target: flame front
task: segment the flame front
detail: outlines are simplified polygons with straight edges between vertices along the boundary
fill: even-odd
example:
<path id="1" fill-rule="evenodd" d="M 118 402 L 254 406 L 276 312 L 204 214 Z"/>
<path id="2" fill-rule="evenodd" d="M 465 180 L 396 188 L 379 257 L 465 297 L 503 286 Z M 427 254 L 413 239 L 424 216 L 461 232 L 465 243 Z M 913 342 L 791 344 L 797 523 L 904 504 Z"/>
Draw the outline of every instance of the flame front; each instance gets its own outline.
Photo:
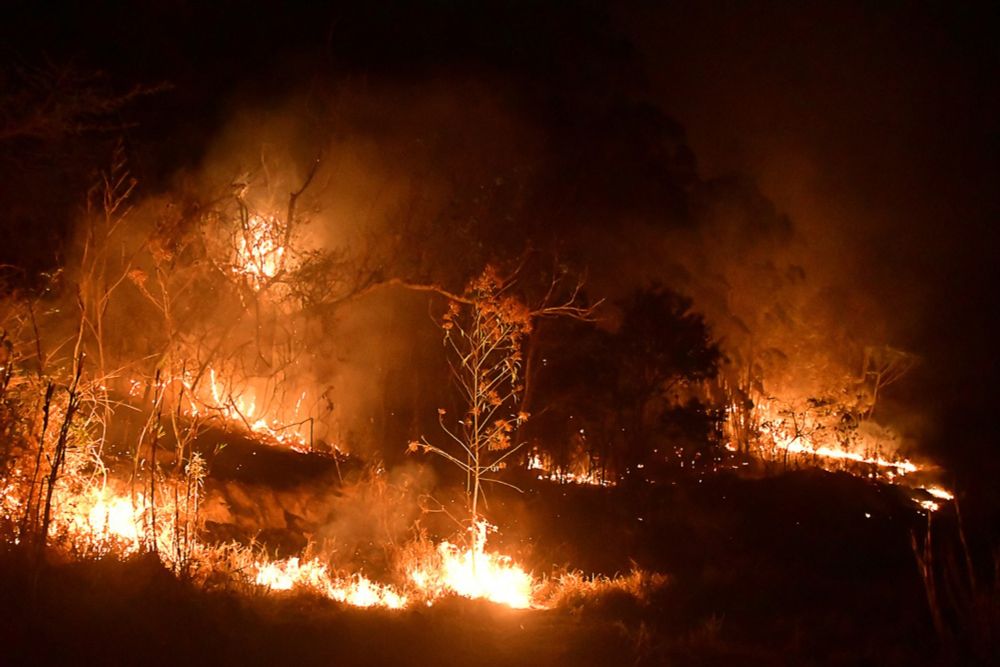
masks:
<path id="1" fill-rule="evenodd" d="M 508 557 L 485 551 L 486 535 L 491 526 L 486 521 L 476 521 L 471 530 L 472 534 L 471 547 L 464 550 L 446 541 L 439 544 L 437 567 L 418 567 L 410 571 L 410 580 L 422 591 L 432 598 L 449 593 L 473 599 L 485 599 L 519 609 L 532 608 L 535 583 L 532 577 Z"/>
<path id="2" fill-rule="evenodd" d="M 286 560 L 267 562 L 257 562 L 255 584 L 280 592 L 295 589 L 311 590 L 339 602 L 360 607 L 384 607 L 394 609 L 403 608 L 407 603 L 407 597 L 395 591 L 391 587 L 373 582 L 359 574 L 343 579 L 333 577 L 329 574 L 328 567 L 317 559 L 302 562 L 297 556 Z"/>
<path id="3" fill-rule="evenodd" d="M 506 556 L 485 551 L 486 534 L 492 528 L 486 521 L 477 521 L 472 530 L 472 546 L 464 550 L 446 540 L 437 546 L 435 557 L 412 566 L 407 573 L 412 596 L 391 586 L 374 582 L 359 574 L 339 578 L 331 575 L 328 566 L 315 558 L 304 562 L 297 557 L 276 561 L 258 561 L 253 565 L 256 572 L 254 583 L 274 591 L 304 590 L 313 591 L 333 600 L 358 607 L 383 607 L 393 609 L 403 608 L 416 598 L 429 604 L 449 594 L 474 599 L 483 599 L 518 609 L 538 607 L 533 600 L 536 583 L 530 574 Z"/>
<path id="4" fill-rule="evenodd" d="M 786 415 L 771 402 L 763 401 L 754 407 L 760 426 L 760 453 L 766 458 L 791 455 L 810 457 L 822 468 L 837 469 L 852 464 L 872 466 L 890 482 L 897 476 L 911 474 L 923 468 L 902 456 L 893 456 L 884 452 L 894 450 L 894 445 L 855 431 L 850 438 L 839 438 L 815 418 L 806 413 Z M 736 451 L 735 443 L 730 443 L 729 450 Z M 818 442 L 821 436 L 826 442 Z"/>

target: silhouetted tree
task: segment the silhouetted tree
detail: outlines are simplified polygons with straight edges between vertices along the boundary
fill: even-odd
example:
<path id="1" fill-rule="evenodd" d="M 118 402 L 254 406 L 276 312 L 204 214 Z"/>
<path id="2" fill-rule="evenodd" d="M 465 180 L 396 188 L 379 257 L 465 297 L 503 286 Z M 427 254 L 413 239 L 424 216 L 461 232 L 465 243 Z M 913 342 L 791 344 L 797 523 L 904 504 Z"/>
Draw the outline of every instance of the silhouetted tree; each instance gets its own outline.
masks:
<path id="1" fill-rule="evenodd" d="M 584 322 L 567 322 L 552 328 L 542 347 L 543 368 L 539 372 L 537 409 L 528 427 L 532 438 L 550 454 L 558 467 L 570 466 L 568 447 L 578 447 L 581 437 L 592 460 L 599 463 L 602 474 L 609 465 L 616 475 L 628 474 L 638 464 L 650 462 L 654 453 L 653 439 L 669 437 L 676 440 L 707 446 L 716 432 L 714 411 L 698 399 L 697 384 L 715 374 L 720 356 L 701 315 L 692 311 L 690 300 L 666 288 L 653 287 L 634 292 L 621 306 L 622 318 L 618 330 L 612 332 Z M 668 453 L 664 448 L 659 459 L 664 460 Z"/>
<path id="2" fill-rule="evenodd" d="M 720 354 L 701 315 L 691 310 L 691 300 L 666 288 L 654 286 L 633 293 L 623 305 L 622 324 L 615 338 L 615 353 L 619 370 L 618 391 L 629 415 L 630 429 L 626 426 L 624 458 L 627 473 L 631 466 L 642 462 L 650 453 L 650 431 L 665 406 L 669 404 L 671 391 L 680 385 L 712 377 L 716 372 Z"/>

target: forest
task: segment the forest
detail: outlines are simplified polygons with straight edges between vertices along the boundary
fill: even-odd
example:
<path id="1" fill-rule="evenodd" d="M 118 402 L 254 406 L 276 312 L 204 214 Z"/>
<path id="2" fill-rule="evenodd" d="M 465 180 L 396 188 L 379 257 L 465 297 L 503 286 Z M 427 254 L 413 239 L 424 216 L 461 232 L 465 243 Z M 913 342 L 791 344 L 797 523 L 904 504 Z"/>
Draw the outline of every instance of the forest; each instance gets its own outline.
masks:
<path id="1" fill-rule="evenodd" d="M 55 17 L 18 5 L 0 67 L 0 589 L 4 663 L 418 664 L 991 664 L 1000 614 L 990 442 L 963 355 L 979 348 L 977 313 L 953 318 L 964 339 L 935 338 L 938 319 L 911 306 L 932 290 L 882 278 L 893 262 L 872 239 L 892 236 L 799 218 L 748 170 L 710 171 L 651 83 L 660 61 L 634 24 L 648 9 L 591 3 L 571 16 L 556 5 L 489 2 L 475 8 L 433 3 L 271 10 L 159 2 L 127 14 L 73 7 Z"/>

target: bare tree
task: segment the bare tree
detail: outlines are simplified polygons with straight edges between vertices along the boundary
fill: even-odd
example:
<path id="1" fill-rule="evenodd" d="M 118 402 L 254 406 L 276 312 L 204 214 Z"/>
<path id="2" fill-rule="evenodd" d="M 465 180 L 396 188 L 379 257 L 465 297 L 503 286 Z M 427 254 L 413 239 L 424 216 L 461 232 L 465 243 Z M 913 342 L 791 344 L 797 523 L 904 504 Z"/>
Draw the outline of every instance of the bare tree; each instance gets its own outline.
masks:
<path id="1" fill-rule="evenodd" d="M 22 139 L 51 140 L 87 132 L 120 130 L 123 125 L 117 113 L 139 98 L 169 89 L 166 83 L 152 86 L 137 85 L 124 92 L 112 91 L 107 75 L 97 71 L 84 71 L 72 65 L 47 61 L 37 66 L 24 65 L 6 68 L 1 73 L 5 84 L 0 95 L 0 142 Z"/>
<path id="2" fill-rule="evenodd" d="M 426 438 L 410 444 L 410 451 L 422 450 L 440 456 L 465 472 L 468 507 L 473 523 L 479 521 L 481 512 L 480 504 L 487 502 L 483 485 L 492 483 L 515 487 L 495 476 L 525 444 L 512 438 L 515 431 L 529 416 L 518 408 L 524 391 L 524 362 L 523 347 L 536 319 L 543 317 L 570 316 L 580 318 L 592 318 L 594 308 L 578 304 L 579 286 L 562 302 L 552 303 L 556 290 L 554 283 L 548 291 L 541 306 L 533 309 L 511 293 L 516 279 L 502 277 L 494 266 L 487 266 L 479 277 L 473 280 L 460 298 L 450 298 L 448 309 L 441 324 L 449 354 L 448 363 L 465 411 L 453 426 L 448 425 L 444 408 L 438 410 L 440 427 L 454 446 L 447 448 L 432 444 Z"/>
<path id="3" fill-rule="evenodd" d="M 866 418 L 871 418 L 876 407 L 880 392 L 906 375 L 917 364 L 917 356 L 887 345 L 877 347 L 873 346 L 866 347 L 864 351 L 863 374 L 864 380 L 871 383 L 871 394 L 870 405 L 865 415 Z"/>

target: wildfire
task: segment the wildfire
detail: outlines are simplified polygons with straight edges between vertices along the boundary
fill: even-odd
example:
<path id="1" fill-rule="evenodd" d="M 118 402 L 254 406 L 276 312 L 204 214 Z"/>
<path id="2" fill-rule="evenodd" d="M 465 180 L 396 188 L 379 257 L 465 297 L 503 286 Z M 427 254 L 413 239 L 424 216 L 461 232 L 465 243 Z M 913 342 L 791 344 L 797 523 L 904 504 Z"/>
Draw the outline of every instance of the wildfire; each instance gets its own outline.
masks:
<path id="1" fill-rule="evenodd" d="M 260 562 L 256 564 L 257 573 L 255 579 L 256 584 L 272 590 L 283 591 L 296 588 L 314 591 L 336 601 L 358 607 L 381 607 L 397 609 L 407 606 L 407 597 L 397 592 L 388 586 L 372 582 L 362 575 L 358 574 L 342 579 L 333 577 L 329 574 L 328 567 L 317 559 L 302 562 L 297 556 L 282 561 Z"/>
<path id="2" fill-rule="evenodd" d="M 485 599 L 519 609 L 532 608 L 535 583 L 532 577 L 508 557 L 485 551 L 487 531 L 495 528 L 484 521 L 478 521 L 471 528 L 471 547 L 464 550 L 446 541 L 440 544 L 437 552 L 440 560 L 432 567 L 425 566 L 412 569 L 409 574 L 411 580 L 419 590 L 432 599 L 448 593 L 474 599 Z"/>
<path id="3" fill-rule="evenodd" d="M 256 561 L 254 584 L 276 591 L 309 590 L 336 601 L 354 606 L 399 609 L 418 599 L 429 605 L 444 596 L 451 594 L 473 599 L 484 599 L 518 609 L 541 607 L 532 600 L 537 582 L 509 557 L 485 551 L 485 545 L 488 531 L 494 528 L 484 521 L 478 521 L 472 528 L 471 547 L 463 549 L 447 541 L 439 543 L 434 557 L 414 563 L 408 570 L 408 584 L 413 587 L 410 595 L 390 586 L 374 582 L 359 573 L 344 578 L 331 575 L 328 566 L 316 558 L 304 561 L 297 557 L 276 561 Z"/>
<path id="4" fill-rule="evenodd" d="M 930 512 L 936 512 L 940 507 L 938 503 L 930 500 L 920 500 L 918 502 L 919 506 Z"/>
<path id="5" fill-rule="evenodd" d="M 755 406 L 760 425 L 760 439 L 763 446 L 762 453 L 771 457 L 793 455 L 810 457 L 822 468 L 842 468 L 846 465 L 857 464 L 875 467 L 890 482 L 896 477 L 920 471 L 922 467 L 903 457 L 892 457 L 882 453 L 883 443 L 858 429 L 846 434 L 839 434 L 807 413 L 797 414 L 784 414 L 771 403 L 763 402 Z"/>
<path id="6" fill-rule="evenodd" d="M 926 499 L 928 498 L 913 497 L 913 501 L 918 505 L 929 512 L 935 512 L 939 510 L 941 505 L 941 501 L 950 501 L 954 500 L 954 494 L 941 486 L 933 485 L 920 488 L 923 491 L 937 500 Z"/>
<path id="7" fill-rule="evenodd" d="M 240 383 L 230 380 L 224 381 L 214 367 L 209 367 L 205 379 L 197 386 L 189 373 L 183 377 L 182 382 L 186 390 L 186 414 L 192 417 L 202 416 L 223 422 L 227 428 L 249 431 L 269 443 L 287 446 L 296 451 L 311 452 L 311 417 L 302 417 L 307 400 L 307 392 L 303 391 L 293 400 L 279 401 L 277 388 L 271 379 L 255 383 L 248 381 Z"/>
<path id="8" fill-rule="evenodd" d="M 840 450 L 827 446 L 816 446 L 799 436 L 789 441 L 775 440 L 775 446 L 779 449 L 794 454 L 804 454 L 832 460 L 852 461 L 857 463 L 874 465 L 883 468 L 893 469 L 898 474 L 905 474 L 915 472 L 921 468 L 906 459 L 891 460 L 881 456 L 866 456 L 857 452 Z"/>
<path id="9" fill-rule="evenodd" d="M 473 599 L 484 599 L 518 609 L 540 607 L 533 600 L 536 583 L 532 576 L 508 557 L 485 551 L 487 532 L 494 528 L 484 521 L 478 521 L 472 529 L 471 547 L 463 549 L 447 541 L 438 544 L 434 557 L 414 563 L 408 570 L 408 584 L 413 587 L 409 595 L 390 586 L 374 582 L 359 574 L 339 578 L 331 575 L 328 566 L 315 558 L 304 562 L 297 557 L 277 561 L 258 561 L 254 567 L 256 572 L 254 583 L 271 590 L 282 591 L 297 589 L 316 592 L 330 599 L 354 606 L 365 607 L 403 608 L 415 600 L 422 600 L 429 605 L 444 596 L 451 594 Z"/>
<path id="10" fill-rule="evenodd" d="M 478 521 L 471 530 L 471 547 L 463 549 L 448 541 L 441 542 L 431 557 L 414 560 L 407 569 L 407 587 L 399 588 L 373 581 L 358 573 L 337 577 L 319 557 L 305 560 L 297 556 L 280 560 L 254 559 L 247 571 L 251 583 L 271 591 L 310 591 L 344 604 L 360 607 L 404 608 L 419 599 L 429 605 L 447 595 L 486 600 L 519 609 L 544 607 L 532 599 L 538 585 L 533 577 L 508 556 L 486 551 L 487 532 L 496 529 L 485 521 Z M 77 492 L 68 488 L 58 489 L 53 504 L 53 519 L 50 532 L 55 544 L 74 554 L 113 554 L 123 558 L 150 549 L 153 532 L 150 509 L 143 494 L 119 494 L 106 486 Z M 156 547 L 165 564 L 174 565 L 177 530 L 172 507 L 157 508 L 155 523 Z M 21 509 L 20 493 L 9 484 L 2 490 L 3 515 L 9 522 L 17 518 Z M 188 556 L 211 564 L 214 546 L 198 543 Z"/>
<path id="11" fill-rule="evenodd" d="M 76 527 L 79 533 L 90 533 L 109 536 L 123 541 L 132 547 L 138 548 L 140 540 L 135 509 L 130 499 L 112 494 L 106 488 L 98 491 L 94 494 L 94 504 L 86 515 L 86 522 L 78 522 L 82 518 L 82 513 L 78 514 L 73 518 L 77 520 Z M 142 499 L 140 495 L 140 506 Z"/>
<path id="12" fill-rule="evenodd" d="M 953 500 L 954 496 L 951 492 L 939 486 L 930 486 L 924 488 L 925 491 L 936 498 L 944 500 Z"/>
<path id="13" fill-rule="evenodd" d="M 279 275 L 284 265 L 285 251 L 282 226 L 276 218 L 250 214 L 235 239 L 235 255 L 232 270 L 234 274 L 246 277 L 252 286 L 259 290 L 266 286 Z"/>
<path id="14" fill-rule="evenodd" d="M 157 548 L 163 552 L 168 560 L 172 557 L 172 541 L 176 536 L 173 506 L 166 502 L 159 500 L 155 518 L 155 537 L 152 525 L 154 521 L 145 494 L 136 493 L 134 499 L 128 494 L 119 494 L 107 485 L 97 485 L 82 489 L 74 489 L 67 486 L 57 487 L 53 495 L 49 537 L 72 553 L 85 554 L 129 556 L 148 548 L 155 539 Z M 13 484 L 8 484 L 0 497 L 3 517 L 10 522 L 16 522 L 24 510 L 22 489 Z M 12 541 L 19 543 L 21 538 L 17 535 Z"/>
<path id="15" fill-rule="evenodd" d="M 610 487 L 615 485 L 614 481 L 605 478 L 593 470 L 577 472 L 567 470 L 553 469 L 550 458 L 537 451 L 529 455 L 527 469 L 537 471 L 536 478 L 540 480 L 546 480 L 555 482 Z"/>

